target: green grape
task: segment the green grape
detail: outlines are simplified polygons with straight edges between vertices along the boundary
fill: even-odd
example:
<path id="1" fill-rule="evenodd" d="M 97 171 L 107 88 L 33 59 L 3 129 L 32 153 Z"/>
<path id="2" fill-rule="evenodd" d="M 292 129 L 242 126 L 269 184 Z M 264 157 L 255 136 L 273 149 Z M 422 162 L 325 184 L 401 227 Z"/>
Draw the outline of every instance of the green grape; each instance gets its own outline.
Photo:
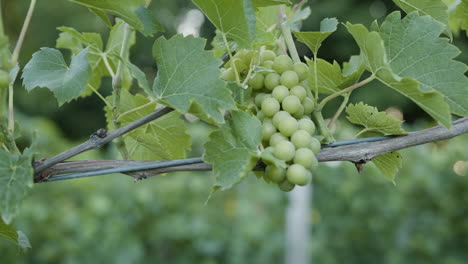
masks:
<path id="1" fill-rule="evenodd" d="M 261 63 L 260 66 L 265 68 L 272 69 L 274 62 L 272 61 L 265 61 Z"/>
<path id="2" fill-rule="evenodd" d="M 307 65 L 304 63 L 300 62 L 293 65 L 293 69 L 297 74 L 299 78 L 300 81 L 302 81 L 306 79 L 309 73 L 309 69 Z"/>
<path id="3" fill-rule="evenodd" d="M 286 137 L 290 137 L 298 128 L 298 123 L 296 119 L 292 117 L 287 117 L 289 118 L 284 118 L 284 120 L 283 121 L 279 123 L 278 129 L 282 135 L 283 135 Z"/>
<path id="4" fill-rule="evenodd" d="M 270 97 L 265 99 L 264 99 L 261 105 L 261 108 L 263 112 L 266 117 L 273 117 L 280 109 L 280 105 L 278 101 L 274 98 Z"/>
<path id="5" fill-rule="evenodd" d="M 280 103 L 284 100 L 283 99 L 289 95 L 289 89 L 287 87 L 280 85 L 278 86 L 277 86 L 273 89 L 272 94 L 273 98 L 277 99 Z"/>
<path id="6" fill-rule="evenodd" d="M 275 58 L 273 66 L 273 71 L 274 69 L 277 73 L 281 74 L 284 72 L 292 69 L 293 63 L 291 59 L 291 58 L 286 55 L 280 55 Z"/>
<path id="7" fill-rule="evenodd" d="M 321 149 L 321 146 L 320 141 L 313 137 L 311 139 L 311 143 L 309 147 L 314 153 L 315 154 L 319 153 Z"/>
<path id="8" fill-rule="evenodd" d="M 225 80 L 226 81 L 234 81 L 236 80 L 235 73 L 233 68 L 227 68 L 221 72 L 221 79 Z"/>
<path id="9" fill-rule="evenodd" d="M 270 138 L 269 143 L 270 146 L 276 146 L 279 142 L 283 141 L 288 140 L 287 138 L 280 133 L 276 132 L 278 133 L 273 134 Z"/>
<path id="10" fill-rule="evenodd" d="M 274 166 L 268 165 L 265 170 L 265 175 L 273 182 L 279 183 L 280 182 L 284 181 L 286 177 L 286 171 L 285 169 Z"/>
<path id="11" fill-rule="evenodd" d="M 264 112 L 263 114 L 263 110 L 262 112 L 261 110 L 257 112 L 256 116 L 259 120 L 263 120 L 265 117 Z"/>
<path id="12" fill-rule="evenodd" d="M 264 86 L 264 75 L 260 73 L 256 72 L 248 81 L 248 85 L 254 90 L 261 90 Z"/>
<path id="13" fill-rule="evenodd" d="M 288 180 L 290 183 L 295 184 L 302 186 L 306 185 L 311 182 L 312 178 L 312 177 L 311 173 L 306 170 L 302 165 L 298 164 L 294 164 L 288 167 L 286 175 Z"/>
<path id="14" fill-rule="evenodd" d="M 285 141 L 281 141 L 274 146 L 274 155 L 278 158 L 285 161 L 289 161 L 293 159 L 295 155 L 295 149 L 294 145 L 290 142 L 286 140 Z"/>
<path id="15" fill-rule="evenodd" d="M 278 128 L 280 123 L 286 118 L 290 118 L 291 116 L 288 112 L 284 111 L 279 111 L 278 114 L 277 112 L 273 118 L 273 124 Z"/>
<path id="16" fill-rule="evenodd" d="M 316 129 L 315 125 L 312 120 L 305 118 L 303 118 L 298 121 L 299 127 L 299 129 L 306 131 L 311 135 L 313 135 L 314 134 Z M 274 120 L 273 121 L 274 123 Z"/>
<path id="17" fill-rule="evenodd" d="M 295 86 L 299 83 L 299 79 L 297 75 L 294 71 L 286 71 L 281 74 L 280 83 L 285 86 L 289 88 L 291 88 Z"/>
<path id="18" fill-rule="evenodd" d="M 304 110 L 304 114 L 311 114 L 314 110 L 315 104 L 312 98 L 308 97 L 306 97 L 303 102 Z"/>
<path id="19" fill-rule="evenodd" d="M 259 107 L 261 107 L 263 101 L 267 98 L 271 97 L 271 95 L 270 94 L 260 93 L 256 95 L 255 100 L 255 104 Z"/>
<path id="20" fill-rule="evenodd" d="M 297 96 L 300 100 L 301 102 L 305 102 L 304 101 L 307 96 L 307 93 L 304 87 L 303 87 L 299 85 L 292 87 L 289 94 L 293 95 Z"/>
<path id="21" fill-rule="evenodd" d="M 293 95 L 290 95 L 285 98 L 284 98 L 282 102 L 282 106 L 283 110 L 287 111 L 288 113 L 293 114 L 299 110 L 301 105 L 300 99 Z"/>
<path id="22" fill-rule="evenodd" d="M 298 148 L 305 148 L 310 146 L 311 142 L 311 136 L 307 131 L 303 130 L 296 130 L 291 137 L 291 141 L 297 149 Z"/>
<path id="23" fill-rule="evenodd" d="M 263 120 L 262 131 L 262 140 L 266 142 L 267 142 L 270 140 L 271 136 L 277 132 L 276 128 L 269 119 L 265 119 Z"/>
<path id="24" fill-rule="evenodd" d="M 243 49 L 243 50 L 238 51 L 235 55 L 234 58 L 238 58 L 242 60 L 246 65 L 250 65 L 252 59 L 255 55 L 255 51 Z"/>
<path id="25" fill-rule="evenodd" d="M 300 109 L 296 111 L 293 115 L 296 119 L 301 119 L 303 117 L 304 113 L 304 109 L 303 105 L 300 105 L 299 108 Z"/>
<path id="26" fill-rule="evenodd" d="M 239 74 L 247 71 L 249 67 L 248 66 L 244 61 L 238 58 L 234 58 L 231 63 L 231 68 L 233 68 L 232 65 L 235 65 L 236 67 L 236 69 Z"/>
<path id="27" fill-rule="evenodd" d="M 291 183 L 287 180 L 284 180 L 284 181 L 278 184 L 278 186 L 281 190 L 285 192 L 289 192 L 293 190 L 295 186 L 295 185 Z"/>
<path id="28" fill-rule="evenodd" d="M 319 164 L 318 160 L 317 159 L 316 155 L 314 155 L 311 159 L 311 163 L 312 163 L 310 167 L 310 171 L 311 169 L 312 171 L 316 170 Z"/>
<path id="29" fill-rule="evenodd" d="M 299 164 L 303 166 L 307 169 L 311 169 L 316 168 L 312 166 L 317 162 L 317 160 L 313 151 L 307 148 L 299 148 L 296 152 L 293 161 L 295 164 Z"/>
<path id="30" fill-rule="evenodd" d="M 262 50 L 260 57 L 261 57 L 261 61 L 263 62 L 268 61 L 274 61 L 276 57 L 276 55 L 273 51 L 269 50 L 264 50 L 263 52 Z"/>
<path id="31" fill-rule="evenodd" d="M 280 77 L 281 76 L 276 73 L 270 73 L 265 76 L 264 83 L 265 88 L 271 91 L 272 90 L 277 86 L 279 85 Z"/>

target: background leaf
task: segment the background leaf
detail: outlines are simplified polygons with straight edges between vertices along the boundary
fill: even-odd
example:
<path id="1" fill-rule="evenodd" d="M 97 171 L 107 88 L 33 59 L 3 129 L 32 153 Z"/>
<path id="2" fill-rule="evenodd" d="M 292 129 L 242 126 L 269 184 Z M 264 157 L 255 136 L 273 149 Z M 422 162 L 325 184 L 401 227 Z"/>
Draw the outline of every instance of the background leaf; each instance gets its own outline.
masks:
<path id="1" fill-rule="evenodd" d="M 209 141 L 205 144 L 205 153 L 203 157 L 205 161 L 213 164 L 213 170 L 216 177 L 216 182 L 214 187 L 214 191 L 218 189 L 224 190 L 230 188 L 241 181 L 251 172 L 259 158 L 260 154 L 258 148 L 261 143 L 262 130 L 260 121 L 255 117 L 248 113 L 241 111 L 235 111 L 225 125 L 211 133 L 209 137 Z"/>
<path id="2" fill-rule="evenodd" d="M 0 217 L 0 236 L 9 241 L 20 247 L 21 249 L 25 250 L 29 248 L 31 248 L 31 246 L 27 237 L 20 231 L 16 231 L 16 230 L 13 225 L 7 225 Z"/>
<path id="3" fill-rule="evenodd" d="M 347 119 L 352 123 L 358 125 L 364 126 L 366 132 L 377 132 L 383 135 L 402 135 L 407 133 L 401 128 L 402 121 L 398 120 L 384 112 L 379 112 L 377 108 L 365 104 L 361 102 L 356 104 L 349 104 L 346 110 L 347 115 L 348 113 Z"/>
<path id="4" fill-rule="evenodd" d="M 461 0 L 453 10 L 453 11 L 449 13 L 449 23 L 452 29 L 453 30 L 458 33 L 460 29 L 465 30 L 465 32 L 468 37 L 468 0 Z"/>
<path id="5" fill-rule="evenodd" d="M 291 3 L 290 0 L 252 0 L 253 4 L 253 5 L 255 8 L 262 7 L 272 6 L 284 4 L 289 4 Z"/>
<path id="6" fill-rule="evenodd" d="M 383 175 L 389 180 L 393 182 L 395 185 L 395 178 L 398 171 L 402 166 L 403 160 L 402 155 L 398 152 L 393 152 L 378 156 L 372 159 L 372 161 Z"/>
<path id="7" fill-rule="evenodd" d="M 153 89 L 160 101 L 172 107 L 182 113 L 191 112 L 203 120 L 212 123 L 223 123 L 223 116 L 220 109 L 228 110 L 236 108 L 233 100 L 228 89 L 225 87 L 225 83 L 219 78 L 220 72 L 219 67 L 221 61 L 213 57 L 212 53 L 204 50 L 205 44 L 205 40 L 191 36 L 185 37 L 181 35 L 176 35 L 167 41 L 164 37 L 159 38 L 155 43 L 153 47 L 153 55 L 157 62 L 159 70 L 156 78 L 154 82 Z"/>
<path id="8" fill-rule="evenodd" d="M 37 87 L 45 87 L 52 91 L 57 99 L 59 106 L 78 97 L 85 89 L 91 74 L 87 56 L 88 48 L 83 50 L 75 56 L 73 56 L 71 61 L 70 66 L 67 65 L 62 55 L 58 50 L 50 48 L 41 48 L 41 50 L 33 54 L 32 58 L 25 66 L 22 77 L 24 86 L 29 91 Z"/>
<path id="9" fill-rule="evenodd" d="M 337 29 L 338 21 L 336 18 L 326 18 L 321 21 L 320 26 L 320 32 L 294 32 L 295 37 L 296 35 L 297 40 L 307 45 L 312 52 L 317 56 L 318 51 L 321 46 L 322 42 Z"/>

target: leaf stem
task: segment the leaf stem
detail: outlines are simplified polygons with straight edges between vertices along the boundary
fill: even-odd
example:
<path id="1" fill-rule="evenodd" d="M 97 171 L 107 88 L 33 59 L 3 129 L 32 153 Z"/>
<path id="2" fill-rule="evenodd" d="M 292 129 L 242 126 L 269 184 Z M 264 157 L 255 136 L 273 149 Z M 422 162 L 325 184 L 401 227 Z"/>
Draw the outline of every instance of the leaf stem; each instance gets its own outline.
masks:
<path id="1" fill-rule="evenodd" d="M 106 67 L 106 68 L 111 76 L 112 79 L 114 79 L 116 75 L 113 70 L 107 58 L 107 53 L 102 53 L 101 56 Z"/>
<path id="2" fill-rule="evenodd" d="M 341 95 L 352 91 L 372 81 L 376 78 L 375 75 L 371 75 L 371 76 L 362 81 L 357 83 L 342 90 L 336 92 L 328 96 L 321 101 L 317 108 L 320 110 L 331 100 Z"/>
<path id="3" fill-rule="evenodd" d="M 233 57 L 232 52 L 229 45 L 228 41 L 224 33 L 221 33 L 223 38 L 223 41 L 226 47 L 227 51 L 229 55 L 230 60 L 232 61 Z M 235 64 L 236 63 L 230 63 L 232 64 L 231 67 L 233 67 L 235 74 L 237 84 L 239 87 L 243 87 L 242 86 L 239 75 L 237 68 Z"/>
<path id="4" fill-rule="evenodd" d="M 322 114 L 321 110 L 317 110 L 317 108 L 313 113 L 314 121 L 316 122 L 314 122 L 317 126 L 322 136 L 324 136 L 324 141 L 323 139 L 322 143 L 330 143 L 335 141 L 335 140 L 333 136 L 327 126 Z"/>
<path id="5" fill-rule="evenodd" d="M 145 104 L 138 107 L 132 109 L 121 114 L 118 118 L 118 120 L 120 120 L 124 117 L 130 114 L 138 111 L 153 104 L 156 104 L 156 101 L 152 101 L 150 102 L 149 102 Z"/>
<path id="6" fill-rule="evenodd" d="M 342 102 L 339 108 L 327 125 L 330 130 L 334 123 L 338 118 L 341 114 L 345 108 L 349 100 L 351 93 L 351 92 L 347 93 L 342 96 L 344 97 Z"/>
<path id="7" fill-rule="evenodd" d="M 102 94 L 97 91 L 92 85 L 88 84 L 88 85 L 95 94 L 103 101 L 106 105 L 107 106 L 112 109 L 112 105 L 104 98 Z"/>
<path id="8" fill-rule="evenodd" d="M 18 59 L 22 46 L 25 37 L 35 8 L 36 2 L 36 0 L 31 0 L 29 8 L 22 27 L 19 37 L 14 50 L 12 54 L 11 63 L 11 65 L 15 65 Z"/>
<path id="9" fill-rule="evenodd" d="M 318 88 L 318 84 L 317 63 L 317 54 L 315 53 L 313 54 L 314 58 L 314 72 L 315 76 L 314 81 L 315 87 L 315 97 L 314 99 L 315 105 L 318 105 L 319 95 Z"/>
<path id="10" fill-rule="evenodd" d="M 8 89 L 8 129 L 9 133 L 14 134 L 15 124 L 14 115 L 14 111 L 13 106 L 14 108 L 13 99 L 14 91 L 12 82 L 10 82 Z"/>
<path id="11" fill-rule="evenodd" d="M 301 62 L 294 41 L 292 37 L 291 31 L 286 22 L 285 7 L 286 6 L 282 5 L 278 8 L 280 8 L 280 23 L 283 37 L 284 37 L 287 46 L 292 59 L 294 63 L 299 63 Z"/>

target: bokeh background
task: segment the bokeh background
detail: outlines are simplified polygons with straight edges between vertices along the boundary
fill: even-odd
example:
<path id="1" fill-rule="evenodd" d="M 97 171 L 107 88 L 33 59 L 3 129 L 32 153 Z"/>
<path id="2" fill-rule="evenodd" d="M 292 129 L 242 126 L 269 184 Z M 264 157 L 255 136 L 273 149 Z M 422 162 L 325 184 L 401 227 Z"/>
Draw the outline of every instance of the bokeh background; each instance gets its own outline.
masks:
<path id="1" fill-rule="evenodd" d="M 205 205 L 213 179 L 212 173 L 178 173 L 155 177 L 135 184 L 129 176 L 117 175 L 35 185 L 13 224 L 30 238 L 32 249 L 24 253 L 5 240 L 0 240 L 0 263 L 276 263 L 283 263 L 285 252 L 285 217 L 288 199 L 286 194 L 252 176 L 234 189 L 218 193 Z M 351 163 L 323 163 L 314 177 L 310 222 L 312 233 L 308 248 L 312 263 L 430 263 L 459 264 L 468 262 L 468 176 L 454 171 L 456 161 L 468 161 L 468 135 L 454 139 L 403 150 L 404 164 L 394 185 L 383 177 L 370 163 L 360 175 Z M 97 129 L 105 126 L 103 103 L 97 96 L 76 100 L 59 108 L 51 93 L 43 89 L 26 92 L 18 82 L 15 93 L 16 113 L 25 136 L 20 140 L 23 146 L 28 145 L 33 131 L 37 131 L 41 157 L 49 157 L 87 139 Z M 99 32 L 106 38 L 109 29 L 85 8 L 64 0 L 39 1 L 19 62 L 24 65 L 40 47 L 54 47 L 58 34 L 57 27 L 63 25 L 74 27 L 78 30 Z M 369 0 L 317 0 L 308 2 L 313 14 L 303 25 L 303 30 L 317 30 L 322 19 L 328 17 L 367 25 L 397 9 L 391 1 Z M 351 101 L 364 101 L 383 110 L 389 109 L 405 118 L 407 130 L 417 130 L 436 125 L 416 105 L 397 93 L 375 82 L 355 92 Z M 153 0 L 152 8 L 166 28 L 166 37 L 183 31 L 187 19 L 200 17 L 189 0 Z M 330 61 L 342 62 L 358 52 L 357 46 L 342 26 L 324 43 L 319 56 Z M 30 1 L 2 1 L 6 31 L 11 40 L 16 40 Z M 137 43 L 132 49 L 132 61 L 146 71 L 150 80 L 154 77 L 156 65 L 151 55 L 151 46 L 155 39 L 137 35 Z M 195 138 L 190 156 L 200 156 L 210 127 L 197 123 L 190 123 L 190 134 Z M 115 158 L 116 150 L 110 145 L 102 149 L 83 154 L 76 159 L 98 159 Z M 468 42 L 465 34 L 454 37 L 454 43 L 464 52 L 456 59 L 468 63 Z M 338 139 L 350 139 L 356 130 L 344 122 L 338 122 Z M 214 28 L 206 19 L 195 32 L 209 40 L 213 39 Z M 100 92 L 109 96 L 111 80 L 104 79 Z M 311 56 L 305 46 L 298 44 L 300 55 Z"/>

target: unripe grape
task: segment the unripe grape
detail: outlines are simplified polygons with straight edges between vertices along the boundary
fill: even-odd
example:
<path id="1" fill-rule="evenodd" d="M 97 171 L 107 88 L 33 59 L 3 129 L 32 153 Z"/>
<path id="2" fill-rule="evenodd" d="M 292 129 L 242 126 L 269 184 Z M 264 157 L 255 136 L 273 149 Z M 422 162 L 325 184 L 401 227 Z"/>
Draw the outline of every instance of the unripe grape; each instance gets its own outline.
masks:
<path id="1" fill-rule="evenodd" d="M 262 62 L 260 66 L 265 68 L 272 69 L 272 68 L 274 64 L 274 62 L 272 61 L 265 61 L 263 62 Z"/>
<path id="2" fill-rule="evenodd" d="M 255 54 L 255 51 L 244 49 L 237 52 L 234 57 L 237 58 L 241 59 L 246 65 L 250 65 L 252 59 Z"/>
<path id="3" fill-rule="evenodd" d="M 271 95 L 270 94 L 260 93 L 256 95 L 255 100 L 255 104 L 259 107 L 261 107 L 262 104 L 265 99 L 271 97 Z"/>
<path id="4" fill-rule="evenodd" d="M 260 73 L 256 72 L 248 81 L 248 85 L 254 90 L 259 90 L 263 88 L 264 86 L 264 75 Z"/>
<path id="5" fill-rule="evenodd" d="M 306 170 L 302 165 L 298 164 L 294 164 L 288 167 L 286 175 L 288 180 L 288 181 L 294 184 L 300 185 L 302 186 L 306 185 L 311 182 L 312 178 L 312 177 L 311 173 Z"/>
<path id="6" fill-rule="evenodd" d="M 287 137 L 291 136 L 298 128 L 298 123 L 296 119 L 292 117 L 287 117 L 289 118 L 283 118 L 285 119 L 281 122 L 279 124 L 278 128 L 282 135 L 286 136 Z"/>
<path id="7" fill-rule="evenodd" d="M 306 97 L 303 102 L 304 110 L 304 114 L 311 114 L 314 110 L 315 104 L 312 98 L 308 97 Z"/>
<path id="8" fill-rule="evenodd" d="M 279 75 L 276 73 L 270 73 L 265 76 L 264 83 L 265 88 L 271 91 L 272 90 L 277 86 L 279 85 L 280 79 L 280 75 Z"/>
<path id="9" fill-rule="evenodd" d="M 291 137 L 291 141 L 297 149 L 298 148 L 306 148 L 310 146 L 311 142 L 311 136 L 307 131 L 303 130 L 297 130 Z"/>
<path id="10" fill-rule="evenodd" d="M 268 165 L 265 170 L 265 175 L 272 181 L 278 183 L 284 181 L 286 177 L 286 171 L 285 169 L 269 165 Z"/>
<path id="11" fill-rule="evenodd" d="M 265 99 L 264 99 L 261 105 L 261 108 L 263 112 L 266 117 L 273 117 L 280 109 L 280 105 L 278 101 L 274 98 L 270 97 Z"/>
<path id="12" fill-rule="evenodd" d="M 278 85 L 280 86 L 277 86 L 273 89 L 272 96 L 276 99 L 281 103 L 285 97 L 287 97 L 289 94 L 289 89 L 286 87 L 282 85 Z"/>
<path id="13" fill-rule="evenodd" d="M 287 111 L 288 113 L 293 114 L 299 110 L 301 104 L 300 99 L 293 95 L 290 95 L 285 98 L 284 98 L 282 102 L 282 106 L 283 110 Z"/>
<path id="14" fill-rule="evenodd" d="M 293 69 L 297 74 L 299 78 L 300 81 L 302 81 L 306 79 L 309 73 L 309 69 L 307 65 L 306 64 L 301 62 L 302 63 L 297 63 L 293 65 Z"/>
<path id="15" fill-rule="evenodd" d="M 284 111 L 278 111 L 280 112 L 276 113 L 272 120 L 274 125 L 278 128 L 280 123 L 286 118 L 290 118 L 291 116 L 288 112 Z"/>
<path id="16" fill-rule="evenodd" d="M 285 86 L 289 88 L 291 88 L 295 86 L 299 83 L 299 79 L 295 71 L 286 71 L 281 74 L 280 83 Z"/>
<path id="17" fill-rule="evenodd" d="M 265 119 L 263 122 L 262 129 L 262 140 L 266 142 L 268 142 L 269 141 L 271 136 L 277 132 L 276 128 L 269 119 Z"/>
<path id="18" fill-rule="evenodd" d="M 289 161 L 293 159 L 295 155 L 295 149 L 294 145 L 290 142 L 285 140 L 286 141 L 281 141 L 277 144 L 274 147 L 274 155 L 278 158 L 285 161 Z"/>
<path id="19" fill-rule="evenodd" d="M 226 81 L 235 81 L 236 79 L 234 70 L 231 68 L 227 68 L 221 72 L 221 79 L 225 80 Z"/>
<path id="20" fill-rule="evenodd" d="M 312 137 L 311 139 L 311 143 L 309 147 L 314 153 L 315 154 L 319 153 L 321 148 L 321 144 L 320 143 L 316 138 Z"/>
<path id="21" fill-rule="evenodd" d="M 281 190 L 285 192 L 289 192 L 294 189 L 295 185 L 291 183 L 287 180 L 284 180 L 284 181 L 278 184 L 278 186 Z"/>
<path id="22" fill-rule="evenodd" d="M 316 127 L 312 120 L 305 118 L 298 120 L 299 128 L 300 129 L 306 131 L 311 135 L 312 135 L 315 133 Z M 274 123 L 274 120 L 273 121 Z"/>
<path id="23" fill-rule="evenodd" d="M 304 108 L 301 104 L 299 107 L 299 109 L 292 115 L 297 119 L 301 119 L 303 117 L 304 113 Z"/>
<path id="24" fill-rule="evenodd" d="M 265 117 L 264 112 L 263 114 L 263 110 L 262 112 L 261 110 L 257 112 L 256 116 L 259 120 L 263 120 Z"/>
<path id="25" fill-rule="evenodd" d="M 276 132 L 278 133 L 273 134 L 270 138 L 269 143 L 270 146 L 276 146 L 279 142 L 283 141 L 288 140 L 287 138 L 280 133 Z"/>
<path id="26" fill-rule="evenodd" d="M 301 102 L 304 102 L 307 96 L 307 92 L 306 92 L 305 88 L 299 85 L 298 85 L 291 88 L 290 93 L 290 95 L 294 95 L 298 97 L 299 98 Z"/>
<path id="27" fill-rule="evenodd" d="M 274 69 L 277 73 L 281 74 L 284 72 L 292 69 L 293 63 L 291 59 L 291 58 L 286 55 L 280 55 L 275 58 L 273 66 L 273 71 Z"/>
<path id="28" fill-rule="evenodd" d="M 294 158 L 293 161 L 295 164 L 299 164 L 303 166 L 307 169 L 312 170 L 314 165 L 316 164 L 317 160 L 313 151 L 307 148 L 301 148 L 297 150 Z"/>
<path id="29" fill-rule="evenodd" d="M 260 57 L 261 55 L 261 60 L 262 62 L 269 61 L 274 61 L 276 57 L 276 55 L 273 51 L 269 50 L 264 50 L 263 52 L 262 50 Z"/>

